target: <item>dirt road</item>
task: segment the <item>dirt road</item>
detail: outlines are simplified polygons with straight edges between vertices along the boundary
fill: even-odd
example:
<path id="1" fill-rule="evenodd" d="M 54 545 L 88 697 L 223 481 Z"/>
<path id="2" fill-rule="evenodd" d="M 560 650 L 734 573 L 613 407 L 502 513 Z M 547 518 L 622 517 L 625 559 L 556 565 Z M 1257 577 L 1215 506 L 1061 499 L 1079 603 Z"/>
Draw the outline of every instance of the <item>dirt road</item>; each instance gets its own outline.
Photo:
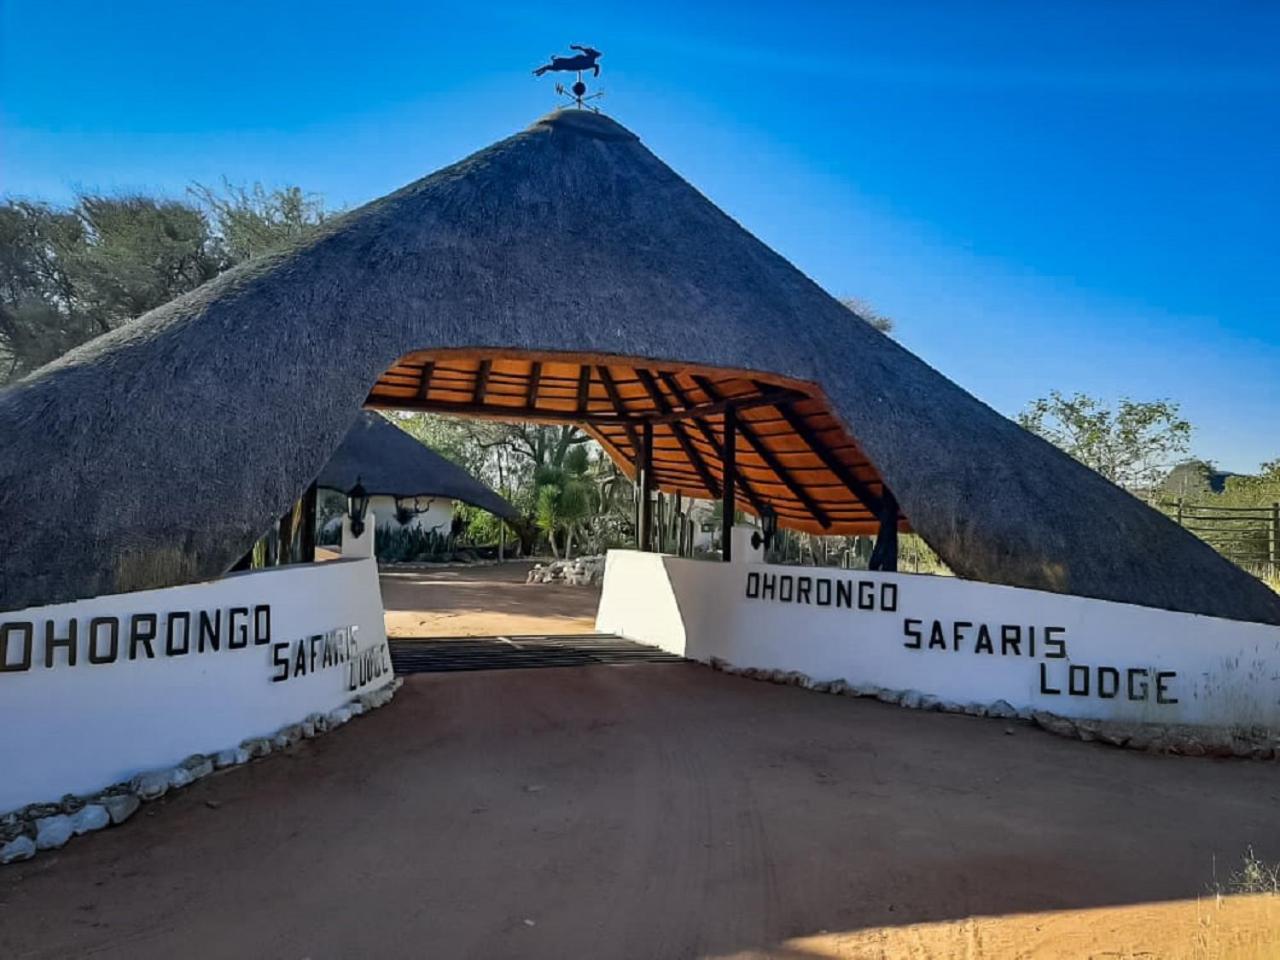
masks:
<path id="1" fill-rule="evenodd" d="M 1276 956 L 1280 951 L 1280 917 L 1275 902 L 1197 901 L 1216 866 L 1224 875 L 1251 843 L 1262 858 L 1280 859 L 1280 765 L 1160 758 L 1058 739 L 1021 725 L 908 710 L 726 676 L 696 665 L 641 665 L 412 676 L 392 705 L 317 741 L 207 780 L 146 808 L 133 822 L 0 872 L 0 956 L 7 958 L 496 958 L 883 957 Z"/>
<path id="2" fill-rule="evenodd" d="M 599 588 L 558 584 L 525 584 L 531 563 L 518 562 L 492 566 L 468 566 L 419 569 L 384 569 L 381 580 L 388 633 L 392 636 L 477 636 L 591 632 L 600 595 Z"/>

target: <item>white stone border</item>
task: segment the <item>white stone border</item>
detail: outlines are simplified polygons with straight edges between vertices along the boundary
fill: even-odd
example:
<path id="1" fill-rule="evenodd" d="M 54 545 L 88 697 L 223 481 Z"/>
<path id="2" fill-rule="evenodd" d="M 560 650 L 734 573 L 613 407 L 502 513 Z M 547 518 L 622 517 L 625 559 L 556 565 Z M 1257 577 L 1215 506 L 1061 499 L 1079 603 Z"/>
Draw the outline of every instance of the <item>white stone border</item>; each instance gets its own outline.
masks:
<path id="1" fill-rule="evenodd" d="M 1193 757 L 1245 758 L 1259 760 L 1280 760 L 1280 737 L 1264 728 L 1145 724 L 1070 718 L 1047 712 L 1016 708 L 1002 699 L 989 704 L 954 702 L 913 690 L 895 690 L 868 684 L 852 684 L 844 680 L 818 681 L 801 672 L 748 667 L 738 668 L 717 656 L 708 661 L 712 669 L 732 675 L 841 696 L 873 698 L 881 702 L 911 709 L 965 714 L 970 716 L 1030 722 L 1051 733 L 1088 742 L 1098 741 L 1112 746 Z"/>
<path id="2" fill-rule="evenodd" d="M 65 795 L 60 802 L 30 804 L 0 817 L 0 865 L 29 861 L 40 851 L 62 848 L 71 838 L 123 823 L 135 814 L 143 802 L 155 800 L 220 770 L 240 765 L 336 729 L 353 718 L 388 704 L 405 681 L 398 676 L 389 684 L 354 698 L 345 705 L 325 714 L 313 713 L 298 723 L 287 725 L 269 736 L 246 739 L 237 746 L 206 754 L 194 754 L 173 767 L 140 773 L 127 782 L 119 783 L 86 796 Z"/>

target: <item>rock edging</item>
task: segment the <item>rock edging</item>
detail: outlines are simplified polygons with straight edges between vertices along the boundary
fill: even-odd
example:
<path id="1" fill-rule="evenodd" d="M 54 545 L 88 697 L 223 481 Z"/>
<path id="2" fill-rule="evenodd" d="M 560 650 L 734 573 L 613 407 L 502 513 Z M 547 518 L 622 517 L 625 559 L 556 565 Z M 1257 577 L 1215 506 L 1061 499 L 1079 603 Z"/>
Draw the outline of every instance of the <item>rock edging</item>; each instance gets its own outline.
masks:
<path id="1" fill-rule="evenodd" d="M 1088 742 L 1096 741 L 1113 746 L 1146 751 L 1152 753 L 1188 756 L 1266 760 L 1280 759 L 1280 735 L 1262 727 L 1219 727 L 1176 724 L 1148 724 L 1068 718 L 1036 710 L 1032 718 L 1037 725 L 1051 733 Z"/>
<path id="2" fill-rule="evenodd" d="M 555 560 L 547 564 L 538 563 L 528 572 L 526 583 L 554 583 L 561 582 L 573 585 L 600 585 L 603 581 L 606 559 L 604 555 L 582 556 L 572 560 Z"/>
<path id="3" fill-rule="evenodd" d="M 844 680 L 816 681 L 801 672 L 748 667 L 740 668 L 714 656 L 708 663 L 713 669 L 733 675 L 774 683 L 797 686 L 818 692 L 855 697 L 866 697 L 912 709 L 929 710 L 1028 722 L 1058 736 L 1155 753 L 1198 757 L 1241 758 L 1260 760 L 1280 759 L 1280 734 L 1263 728 L 1241 727 L 1205 727 L 1189 725 L 1149 724 L 1069 718 L 1048 712 L 1014 707 L 1002 699 L 989 704 L 955 702 L 913 690 L 895 690 L 871 684 L 852 684 Z"/>
<path id="4" fill-rule="evenodd" d="M 404 682 L 398 677 L 382 688 L 358 696 L 328 713 L 313 713 L 299 723 L 287 725 L 269 736 L 245 739 L 240 745 L 208 754 L 194 754 L 173 767 L 139 773 L 126 782 L 115 784 L 85 797 L 68 794 L 56 803 L 34 803 L 0 816 L 0 865 L 30 860 L 38 851 L 58 849 L 75 837 L 124 823 L 146 802 L 153 801 L 218 771 L 246 763 L 332 730 L 365 713 L 389 703 Z"/>

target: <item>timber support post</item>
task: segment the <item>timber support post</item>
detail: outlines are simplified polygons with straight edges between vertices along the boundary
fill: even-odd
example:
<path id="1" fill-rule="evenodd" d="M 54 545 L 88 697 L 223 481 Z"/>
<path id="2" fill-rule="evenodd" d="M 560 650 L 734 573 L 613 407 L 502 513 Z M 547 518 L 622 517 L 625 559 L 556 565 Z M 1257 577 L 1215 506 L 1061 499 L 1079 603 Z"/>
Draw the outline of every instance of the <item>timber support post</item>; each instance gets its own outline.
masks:
<path id="1" fill-rule="evenodd" d="M 736 510 L 737 469 L 736 462 L 737 410 L 731 406 L 724 411 L 724 435 L 722 456 L 723 474 L 721 486 L 722 494 L 722 558 L 725 563 L 732 561 L 732 533 Z"/>
<path id="2" fill-rule="evenodd" d="M 293 542 L 297 525 L 299 504 L 295 503 L 280 519 L 278 529 L 278 545 L 277 564 L 282 565 L 293 563 Z"/>
<path id="3" fill-rule="evenodd" d="M 640 454 L 637 464 L 637 481 L 638 493 L 637 516 L 637 532 L 638 550 L 645 551 L 652 551 L 652 475 L 653 425 L 646 421 L 642 426 L 641 433 Z"/>
<path id="4" fill-rule="evenodd" d="M 314 480 L 307 489 L 302 499 L 301 524 L 299 535 L 299 562 L 310 563 L 315 562 L 317 507 L 318 488 Z"/>
<path id="5" fill-rule="evenodd" d="M 868 563 L 868 569 L 873 571 L 896 572 L 898 568 L 898 505 L 895 497 L 889 489 L 884 487 L 880 501 L 879 530 L 871 556 Z"/>

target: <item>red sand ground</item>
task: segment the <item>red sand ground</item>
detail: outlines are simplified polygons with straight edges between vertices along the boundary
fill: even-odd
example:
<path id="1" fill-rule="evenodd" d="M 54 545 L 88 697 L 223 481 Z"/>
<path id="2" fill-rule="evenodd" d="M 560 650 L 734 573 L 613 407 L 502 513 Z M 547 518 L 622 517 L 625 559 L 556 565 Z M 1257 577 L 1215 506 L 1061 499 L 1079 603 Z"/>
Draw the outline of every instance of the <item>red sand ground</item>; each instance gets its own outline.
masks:
<path id="1" fill-rule="evenodd" d="M 632 665 L 411 676 L 393 704 L 320 740 L 212 777 L 146 808 L 131 822 L 0 872 L 0 958 L 552 958 L 875 958 L 1280 957 L 1280 897 L 1216 901 L 1204 894 L 1215 869 L 1224 878 L 1251 844 L 1262 859 L 1280 860 L 1280 764 L 1155 757 L 1054 738 L 1029 727 L 961 716 L 923 713 L 730 677 L 693 664 Z M 446 573 L 436 594 L 464 606 L 472 588 Z M 530 596 L 541 588 L 512 584 L 497 596 Z"/>

